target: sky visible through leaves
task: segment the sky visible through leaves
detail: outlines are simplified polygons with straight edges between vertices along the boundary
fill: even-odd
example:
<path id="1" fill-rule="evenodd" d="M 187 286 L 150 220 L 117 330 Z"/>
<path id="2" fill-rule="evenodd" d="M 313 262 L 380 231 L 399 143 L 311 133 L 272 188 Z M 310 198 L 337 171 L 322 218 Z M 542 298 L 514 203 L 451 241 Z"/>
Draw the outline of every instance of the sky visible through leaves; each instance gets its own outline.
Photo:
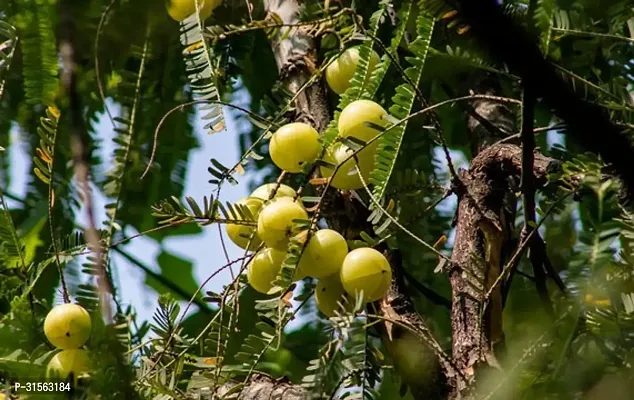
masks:
<path id="1" fill-rule="evenodd" d="M 134 254 L 137 259 L 157 272 L 161 272 L 158 265 L 158 259 L 163 258 L 170 261 L 162 264 L 173 267 L 168 271 L 163 271 L 163 275 L 169 279 L 178 277 L 184 289 L 193 293 L 199 284 L 226 261 L 219 238 L 217 225 L 205 226 L 201 235 L 181 236 L 166 239 L 163 250 L 155 241 L 142 237 L 134 239 L 123 247 L 126 252 Z M 197 117 L 194 122 L 201 147 L 192 151 L 185 192 L 199 201 L 215 188 L 208 183 L 209 177 L 207 170 L 210 158 L 215 158 L 225 165 L 233 165 L 240 158 L 238 139 L 239 133 L 245 129 L 242 125 L 247 123 L 229 110 L 225 110 L 227 117 L 227 130 L 213 135 L 208 135 L 203 128 L 205 121 Z M 112 253 L 115 279 L 125 304 L 132 304 L 141 320 L 150 320 L 157 303 L 158 293 L 150 288 L 144 272 L 117 253 Z M 19 197 L 23 196 L 26 189 L 27 165 L 27 154 L 23 151 L 18 132 L 14 129 L 11 136 L 12 144 L 8 151 L 11 160 L 13 177 L 8 192 Z M 248 172 L 237 186 L 225 185 L 222 190 L 221 200 L 233 202 L 249 195 L 249 180 L 257 178 Z M 113 131 L 107 118 L 101 117 L 96 129 L 102 142 L 99 155 L 105 159 L 113 153 L 112 138 Z M 220 273 L 206 285 L 205 290 L 219 292 L 231 279 L 230 271 L 226 270 Z M 234 245 L 225 235 L 225 242 L 230 260 L 243 256 L 243 250 Z M 466 167 L 466 160 L 461 153 L 452 151 L 452 156 L 457 167 Z M 235 96 L 235 103 L 248 105 L 249 97 L 245 91 L 238 91 Z M 96 193 L 94 198 L 96 210 L 104 210 L 106 200 L 101 193 Z M 440 205 L 450 209 L 455 208 L 455 197 L 450 197 Z M 549 145 L 560 140 L 559 135 L 553 132 L 548 137 Z M 297 318 L 287 329 L 301 326 L 304 322 Z M 78 223 L 83 226 L 85 215 L 82 210 L 78 215 Z M 182 279 L 182 273 L 189 274 L 194 279 Z M 160 135 L 178 134 L 173 132 L 162 131 Z M 109 102 L 109 107 L 114 110 L 117 106 Z M 197 307 L 193 306 L 188 313 L 195 312 Z M 183 309 L 188 302 L 180 301 Z M 127 236 L 137 233 L 128 230 Z M 453 234 L 449 239 L 449 246 L 453 241 Z M 8 198 L 9 205 L 14 204 Z M 436 157 L 444 157 L 440 153 Z M 105 220 L 105 213 L 101 218 Z"/>

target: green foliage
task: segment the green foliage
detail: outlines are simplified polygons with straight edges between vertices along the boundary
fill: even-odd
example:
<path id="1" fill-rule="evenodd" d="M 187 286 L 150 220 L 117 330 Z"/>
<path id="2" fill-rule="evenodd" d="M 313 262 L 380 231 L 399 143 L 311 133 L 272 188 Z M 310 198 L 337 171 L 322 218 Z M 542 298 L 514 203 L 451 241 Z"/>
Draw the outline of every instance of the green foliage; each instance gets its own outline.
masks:
<path id="1" fill-rule="evenodd" d="M 190 81 L 191 89 L 195 100 L 204 100 L 215 101 L 220 100 L 220 95 L 218 91 L 217 84 L 218 66 L 214 64 L 215 57 L 206 41 L 203 37 L 202 22 L 198 15 L 193 15 L 181 23 L 181 42 L 184 48 L 183 52 L 186 68 L 186 72 Z M 224 129 L 224 117 L 222 109 L 218 104 L 208 104 L 200 107 L 204 114 L 202 118 L 210 121 L 205 125 L 205 129 L 210 129 L 211 133 L 220 131 Z"/>
<path id="2" fill-rule="evenodd" d="M 0 20 L 0 37 L 2 41 L 0 44 L 0 98 L 4 88 L 5 76 L 10 67 L 11 62 L 16 49 L 17 35 L 16 29 L 12 25 Z"/>
<path id="3" fill-rule="evenodd" d="M 31 0 L 21 2 L 22 9 L 15 15 L 11 19 L 16 27 L 21 31 L 22 70 L 24 75 L 26 102 L 33 105 L 38 104 L 50 105 L 55 97 L 58 87 L 58 74 L 59 64 L 54 27 L 56 19 L 56 1 Z"/>
<path id="4" fill-rule="evenodd" d="M 361 99 L 371 99 L 375 93 L 367 91 L 373 87 L 376 91 L 382 78 L 380 71 L 387 67 L 385 64 L 386 61 L 382 58 L 380 67 L 377 66 L 377 74 L 369 74 L 369 63 L 374 41 L 368 37 L 359 48 L 359 63 L 351 80 L 351 84 L 345 92 L 341 95 L 339 103 L 334 113 L 334 117 L 322 135 L 324 148 L 333 143 L 338 134 L 337 124 L 340 113 L 347 105 L 354 101 Z M 370 30 L 373 36 L 376 36 L 381 22 L 387 9 L 388 1 L 382 1 L 379 9 L 373 13 L 370 19 Z"/>
<path id="5" fill-rule="evenodd" d="M 391 115 L 401 120 L 406 118 L 410 114 L 416 100 L 419 83 L 422 76 L 433 32 L 434 22 L 429 16 L 422 14 L 417 17 L 416 24 L 417 37 L 408 45 L 415 57 L 408 57 L 407 61 L 412 66 L 404 70 L 404 76 L 408 78 L 407 82 L 396 88 L 396 93 L 392 98 L 393 104 L 389 110 Z M 382 134 L 375 157 L 375 168 L 372 173 L 370 181 L 374 186 L 372 194 L 374 198 L 381 199 L 385 192 L 389 179 L 392 174 L 407 125 L 407 121 L 394 128 L 388 129 Z"/>
<path id="6" fill-rule="evenodd" d="M 337 226 L 351 247 L 367 246 L 401 252 L 405 286 L 417 312 L 445 352 L 450 353 L 452 326 L 449 310 L 424 292 L 421 287 L 449 300 L 451 288 L 444 260 L 455 239 L 452 220 L 456 212 L 447 157 L 468 156 L 471 145 L 468 102 L 451 100 L 470 93 L 472 83 L 484 74 L 500 82 L 499 96 L 511 101 L 521 98 L 521 82 L 474 41 L 458 11 L 445 1 L 301 1 L 298 24 L 283 25 L 281 15 L 265 12 L 261 2 L 223 2 L 205 22 L 195 14 L 178 24 L 166 15 L 164 2 L 95 0 L 62 3 L 58 0 L 8 0 L 0 5 L 0 369 L 5 379 L 43 378 L 48 361 L 56 352 L 45 339 L 41 326 L 49 309 L 65 295 L 91 312 L 94 328 L 88 346 L 95 368 L 78 395 L 92 398 L 159 399 L 202 397 L 222 387 L 227 398 L 245 389 L 256 375 L 286 378 L 313 398 L 372 399 L 422 396 L 404 387 L 381 339 L 390 317 L 378 311 L 377 304 L 342 304 L 335 317 L 323 319 L 314 302 L 314 279 L 294 280 L 300 256 L 314 229 Z M 584 153 L 567 136 L 553 144 L 554 132 L 546 126 L 568 129 L 538 100 L 535 120 L 541 152 L 563 162 L 562 168 L 537 195 L 538 220 L 552 266 L 567 286 L 565 298 L 547 282 L 554 315 L 542 310 L 531 263 L 521 259 L 504 308 L 504 330 L 508 352 L 499 360 L 502 369 L 478 380 L 478 392 L 485 398 L 582 398 L 613 372 L 628 373 L 634 357 L 634 212 L 618 198 L 623 186 L 597 157 Z M 534 32 L 543 52 L 578 95 L 598 105 L 627 132 L 632 130 L 634 103 L 631 99 L 634 19 L 630 2 L 616 0 L 605 2 L 540 0 L 533 2 L 504 2 L 504 13 Z M 312 96 L 329 62 L 347 47 L 358 45 L 360 60 L 348 90 L 339 97 L 330 92 L 320 95 L 333 114 L 321 136 L 325 148 L 340 139 L 356 151 L 366 144 L 338 137 L 337 121 L 341 110 L 357 99 L 371 99 L 389 109 L 394 127 L 381 129 L 375 166 L 365 190 L 342 192 L 329 188 L 322 198 L 321 185 L 310 172 L 281 177 L 267 155 L 268 138 L 282 125 L 299 118 L 315 123 L 295 101 L 307 93 Z M 192 261 L 161 246 L 166 239 L 177 235 L 198 234 L 216 224 L 257 225 L 257 218 L 248 207 L 224 201 L 226 182 L 237 186 L 278 180 L 296 188 L 309 211 L 311 219 L 294 221 L 297 233 L 290 242 L 271 294 L 258 294 L 247 284 L 244 273 L 253 253 L 232 259 L 227 249 L 203 249 L 216 268 L 203 267 L 209 279 L 199 288 Z M 83 193 L 74 176 L 68 94 L 60 90 L 60 7 L 70 3 L 75 25 L 76 91 L 82 102 L 92 193 Z M 203 121 L 204 131 L 221 132 L 231 113 L 236 132 L 224 132 L 221 140 L 239 142 L 243 154 L 226 165 L 213 153 L 206 171 L 191 171 L 190 154 L 199 146 L 193 123 Z M 137 315 L 115 279 L 134 266 L 140 269 L 146 289 L 160 294 L 152 317 Z M 275 61 L 275 39 L 306 35 L 316 52 L 294 58 L 279 71 Z M 96 194 L 106 198 L 106 206 L 93 209 L 100 259 L 83 231 L 86 199 Z M 26 195 L 11 193 L 18 147 L 10 138 L 17 133 L 27 157 Z M 211 194 L 198 201 L 183 191 L 187 175 L 203 176 Z M 144 266 L 134 246 L 139 235 L 160 246 L 152 265 Z M 204 288 L 226 269 L 232 279 L 214 293 Z M 115 256 L 131 240 L 135 263 L 123 264 Z M 112 317 L 101 314 L 108 298 L 103 283 L 112 285 Z M 368 68 L 372 50 L 381 56 L 372 73 Z M 286 78 L 300 78 L 289 91 Z M 433 104 L 435 115 L 421 110 Z M 521 230 L 522 216 L 514 224 Z"/>

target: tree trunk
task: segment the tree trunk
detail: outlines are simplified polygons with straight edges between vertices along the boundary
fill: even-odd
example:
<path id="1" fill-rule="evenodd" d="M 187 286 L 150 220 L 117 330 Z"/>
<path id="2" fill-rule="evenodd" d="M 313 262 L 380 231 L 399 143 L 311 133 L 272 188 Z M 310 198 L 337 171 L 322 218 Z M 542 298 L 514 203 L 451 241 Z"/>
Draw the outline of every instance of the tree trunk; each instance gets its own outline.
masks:
<path id="1" fill-rule="evenodd" d="M 291 93 L 296 94 L 307 81 L 314 71 L 316 60 L 316 48 L 313 38 L 300 29 L 295 29 L 287 35 L 286 28 L 282 28 L 277 37 L 271 43 L 281 78 Z M 330 121 L 330 117 L 325 89 L 322 80 L 318 80 L 306 89 L 297 97 L 295 103 L 298 114 L 295 120 L 307 123 L 315 127 L 320 133 L 324 130 Z M 269 13 L 277 15 L 285 24 L 295 24 L 299 22 L 299 2 L 295 0 L 264 0 L 264 9 Z"/>
<path id="2" fill-rule="evenodd" d="M 468 171 L 461 171 L 458 189 L 457 225 L 451 265 L 449 273 L 452 290 L 452 353 L 453 363 L 466 379 L 452 382 L 451 399 L 467 398 L 471 395 L 476 376 L 488 368 L 501 368 L 496 359 L 504 349 L 504 333 L 502 324 L 503 302 L 502 288 L 504 280 L 499 277 L 517 243 L 515 228 L 516 193 L 522 168 L 522 149 L 514 144 L 498 144 L 499 140 L 515 132 L 513 112 L 506 105 L 488 100 L 473 101 L 468 125 L 472 143 L 473 159 Z M 532 171 L 535 189 L 542 186 L 551 167 L 558 165 L 557 161 L 535 153 Z M 486 76 L 476 75 L 473 90 L 478 93 L 497 95 L 500 89 L 497 81 Z"/>
<path id="3" fill-rule="evenodd" d="M 453 360 L 456 366 L 470 380 L 475 377 L 476 369 L 481 366 L 499 367 L 495 355 L 495 347 L 503 341 L 501 285 L 493 286 L 501 271 L 500 267 L 503 263 L 502 243 L 508 235 L 504 218 L 504 198 L 510 191 L 507 176 L 519 176 L 521 169 L 521 147 L 509 144 L 498 144 L 485 149 L 474 158 L 468 171 L 463 172 L 461 177 L 463 188 L 459 194 L 458 219 L 450 273 L 450 280 L 452 287 L 452 312 Z M 535 154 L 533 174 L 537 186 L 544 184 L 550 167 L 556 162 L 540 154 Z M 462 398 L 469 386 L 455 385 L 452 398 Z M 487 299 L 486 292 L 491 293 Z"/>

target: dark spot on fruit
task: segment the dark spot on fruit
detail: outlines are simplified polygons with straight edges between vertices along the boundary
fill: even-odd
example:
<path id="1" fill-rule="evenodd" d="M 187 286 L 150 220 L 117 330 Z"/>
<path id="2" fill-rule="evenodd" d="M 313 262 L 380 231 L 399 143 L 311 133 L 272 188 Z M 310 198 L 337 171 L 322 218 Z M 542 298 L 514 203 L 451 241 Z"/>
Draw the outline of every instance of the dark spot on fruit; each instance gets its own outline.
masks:
<path id="1" fill-rule="evenodd" d="M 66 332 L 66 336 L 69 337 L 70 337 L 70 332 Z"/>

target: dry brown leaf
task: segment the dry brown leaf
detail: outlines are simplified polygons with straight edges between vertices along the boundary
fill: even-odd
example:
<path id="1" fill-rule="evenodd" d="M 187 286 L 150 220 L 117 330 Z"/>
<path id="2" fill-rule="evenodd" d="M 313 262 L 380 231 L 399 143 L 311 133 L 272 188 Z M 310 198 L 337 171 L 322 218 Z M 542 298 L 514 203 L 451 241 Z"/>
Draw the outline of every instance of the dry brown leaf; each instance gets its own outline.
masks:
<path id="1" fill-rule="evenodd" d="M 315 186 L 319 186 L 326 185 L 328 182 L 329 178 L 313 178 L 308 182 L 312 185 Z"/>

